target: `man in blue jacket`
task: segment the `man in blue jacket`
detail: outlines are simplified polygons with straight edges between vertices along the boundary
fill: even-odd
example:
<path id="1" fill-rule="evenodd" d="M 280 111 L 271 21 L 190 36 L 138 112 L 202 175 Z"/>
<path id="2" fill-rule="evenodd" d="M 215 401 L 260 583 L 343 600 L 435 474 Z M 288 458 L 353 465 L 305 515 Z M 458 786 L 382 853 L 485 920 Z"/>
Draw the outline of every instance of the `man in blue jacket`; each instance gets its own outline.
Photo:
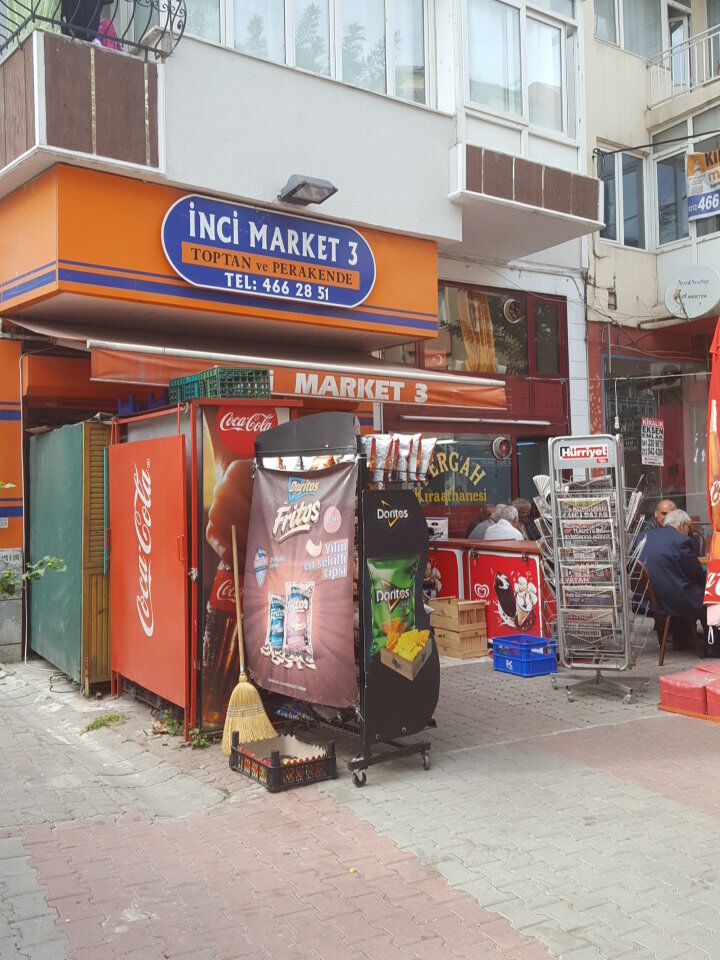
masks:
<path id="1" fill-rule="evenodd" d="M 684 510 L 674 509 L 665 516 L 664 525 L 647 531 L 645 544 L 640 558 L 648 571 L 660 612 L 673 617 L 671 626 L 674 646 L 679 647 L 688 641 L 688 629 L 695 629 L 695 623 L 700 620 L 706 636 L 707 630 L 706 608 L 703 604 L 705 574 L 694 551 L 690 534 L 691 519 Z"/>

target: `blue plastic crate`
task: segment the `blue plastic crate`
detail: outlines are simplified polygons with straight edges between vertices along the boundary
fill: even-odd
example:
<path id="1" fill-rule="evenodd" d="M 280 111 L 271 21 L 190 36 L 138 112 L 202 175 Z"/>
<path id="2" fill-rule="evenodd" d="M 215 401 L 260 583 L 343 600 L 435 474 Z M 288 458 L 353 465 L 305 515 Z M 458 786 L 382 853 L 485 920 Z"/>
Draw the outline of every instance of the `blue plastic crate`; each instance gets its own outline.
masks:
<path id="1" fill-rule="evenodd" d="M 551 674 L 557 671 L 556 647 L 554 641 L 545 638 L 522 634 L 493 638 L 493 667 L 495 671 L 527 677 Z"/>

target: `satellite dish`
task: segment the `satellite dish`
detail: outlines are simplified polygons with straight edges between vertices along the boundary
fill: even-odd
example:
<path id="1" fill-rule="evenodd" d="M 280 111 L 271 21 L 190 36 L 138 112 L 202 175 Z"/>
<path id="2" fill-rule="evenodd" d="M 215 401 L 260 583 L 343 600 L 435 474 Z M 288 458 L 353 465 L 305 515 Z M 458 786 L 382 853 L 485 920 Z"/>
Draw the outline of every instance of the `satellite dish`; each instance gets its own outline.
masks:
<path id="1" fill-rule="evenodd" d="M 691 266 L 680 271 L 670 279 L 665 292 L 665 306 L 670 314 L 682 319 L 691 320 L 704 316 L 712 312 L 720 302 L 720 274 L 714 268 L 707 266 Z"/>

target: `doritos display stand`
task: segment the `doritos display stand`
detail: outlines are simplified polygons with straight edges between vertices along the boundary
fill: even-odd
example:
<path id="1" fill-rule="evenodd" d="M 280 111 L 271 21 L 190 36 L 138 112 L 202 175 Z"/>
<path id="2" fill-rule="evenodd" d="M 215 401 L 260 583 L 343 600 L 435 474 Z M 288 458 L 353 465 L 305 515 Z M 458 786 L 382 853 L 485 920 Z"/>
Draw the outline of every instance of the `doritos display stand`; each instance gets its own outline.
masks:
<path id="1" fill-rule="evenodd" d="M 243 565 L 256 436 L 288 420 L 298 403 L 293 401 L 194 399 L 179 406 L 116 421 L 109 453 L 109 526 L 106 537 L 110 572 L 110 664 L 113 689 L 120 691 L 124 680 L 184 710 L 186 739 L 191 726 L 207 731 L 223 728 L 229 697 L 238 679 L 239 660 L 234 631 L 236 618 L 232 565 L 231 528 L 236 523 Z"/>
<path id="2" fill-rule="evenodd" d="M 369 489 L 376 471 L 363 451 L 352 414 L 323 413 L 295 419 L 257 436 L 255 445 L 256 463 L 245 565 L 243 620 L 248 669 L 254 682 L 279 702 L 278 715 L 321 718 L 360 736 L 360 753 L 348 763 L 356 785 L 364 785 L 368 767 L 395 757 L 419 753 L 429 768 L 429 741 L 399 742 L 431 726 L 439 694 L 439 658 L 423 602 L 422 584 L 428 556 L 427 525 L 416 496 L 406 487 L 420 462 L 420 438 L 416 450 L 415 469 L 402 480 L 379 481 L 384 489 Z"/>

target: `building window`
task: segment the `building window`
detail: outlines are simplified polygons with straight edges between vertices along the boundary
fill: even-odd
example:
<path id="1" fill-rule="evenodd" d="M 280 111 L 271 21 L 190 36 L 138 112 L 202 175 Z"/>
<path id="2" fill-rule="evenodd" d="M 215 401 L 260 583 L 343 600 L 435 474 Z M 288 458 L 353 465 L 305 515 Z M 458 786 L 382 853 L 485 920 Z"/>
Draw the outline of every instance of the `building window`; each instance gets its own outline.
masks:
<path id="1" fill-rule="evenodd" d="M 624 49 L 650 60 L 662 51 L 662 20 L 660 14 L 658 0 L 623 0 L 622 10 Z"/>
<path id="2" fill-rule="evenodd" d="M 686 153 L 682 153 L 656 160 L 656 174 L 658 221 L 658 241 L 660 245 L 670 243 L 688 236 L 687 182 L 686 173 Z"/>
<path id="3" fill-rule="evenodd" d="M 484 290 L 480 288 L 441 284 L 439 290 L 438 339 L 424 348 L 425 367 L 483 374 L 498 374 L 510 377 L 558 376 L 564 365 L 562 358 L 562 304 L 558 301 L 522 293 L 512 294 Z"/>
<path id="4" fill-rule="evenodd" d="M 562 131 L 563 127 L 562 45 L 562 32 L 560 28 L 529 17 L 527 21 L 527 39 L 528 101 L 530 122 L 546 128 Z"/>
<path id="5" fill-rule="evenodd" d="M 234 0 L 233 20 L 234 26 L 234 45 L 236 50 L 279 63 L 285 62 L 285 23 L 284 0 Z"/>
<path id="6" fill-rule="evenodd" d="M 598 166 L 598 175 L 604 185 L 604 207 L 605 227 L 599 232 L 603 239 L 612 240 L 630 247 L 645 248 L 644 160 L 640 157 L 627 153 L 613 153 L 599 151 L 597 156 Z"/>
<path id="7" fill-rule="evenodd" d="M 296 66 L 314 73 L 326 76 L 330 76 L 330 24 L 328 2 L 317 2 L 317 0 L 294 0 L 295 46 L 295 62 Z"/>
<path id="8" fill-rule="evenodd" d="M 470 99 L 474 102 L 488 108 L 517 115 L 522 115 L 522 79 L 520 45 L 520 15 L 518 9 L 496 0 L 470 0 L 468 7 Z"/>
<path id="9" fill-rule="evenodd" d="M 618 35 L 615 4 L 617 0 L 595 0 L 595 35 L 598 39 L 606 41 L 614 44 L 618 42 Z"/>
<path id="10" fill-rule="evenodd" d="M 275 62 L 297 67 L 322 76 L 329 76 L 364 89 L 419 103 L 428 103 L 426 70 L 428 41 L 426 0 L 366 0 L 362 4 L 352 0 L 233 0 L 233 45 L 238 51 Z M 219 0 L 202 0 L 207 3 Z"/>
<path id="11" fill-rule="evenodd" d="M 687 39 L 689 24 L 688 16 L 690 4 L 682 0 L 595 0 L 595 35 L 598 39 L 618 44 L 628 51 L 649 60 L 654 59 L 663 51 Z M 681 54 L 673 65 L 673 71 L 679 66 L 683 68 L 684 58 Z M 707 0 L 711 4 L 717 0 Z"/>
<path id="12" fill-rule="evenodd" d="M 574 63 L 576 36 L 575 25 L 562 20 L 552 21 L 541 12 L 542 20 L 535 12 L 527 10 L 523 0 L 467 0 L 467 37 L 468 93 L 470 102 L 483 108 L 526 120 L 536 126 L 574 136 L 574 89 L 568 90 L 568 65 Z M 536 0 L 535 6 L 570 19 L 574 17 L 574 3 L 570 0 Z"/>

